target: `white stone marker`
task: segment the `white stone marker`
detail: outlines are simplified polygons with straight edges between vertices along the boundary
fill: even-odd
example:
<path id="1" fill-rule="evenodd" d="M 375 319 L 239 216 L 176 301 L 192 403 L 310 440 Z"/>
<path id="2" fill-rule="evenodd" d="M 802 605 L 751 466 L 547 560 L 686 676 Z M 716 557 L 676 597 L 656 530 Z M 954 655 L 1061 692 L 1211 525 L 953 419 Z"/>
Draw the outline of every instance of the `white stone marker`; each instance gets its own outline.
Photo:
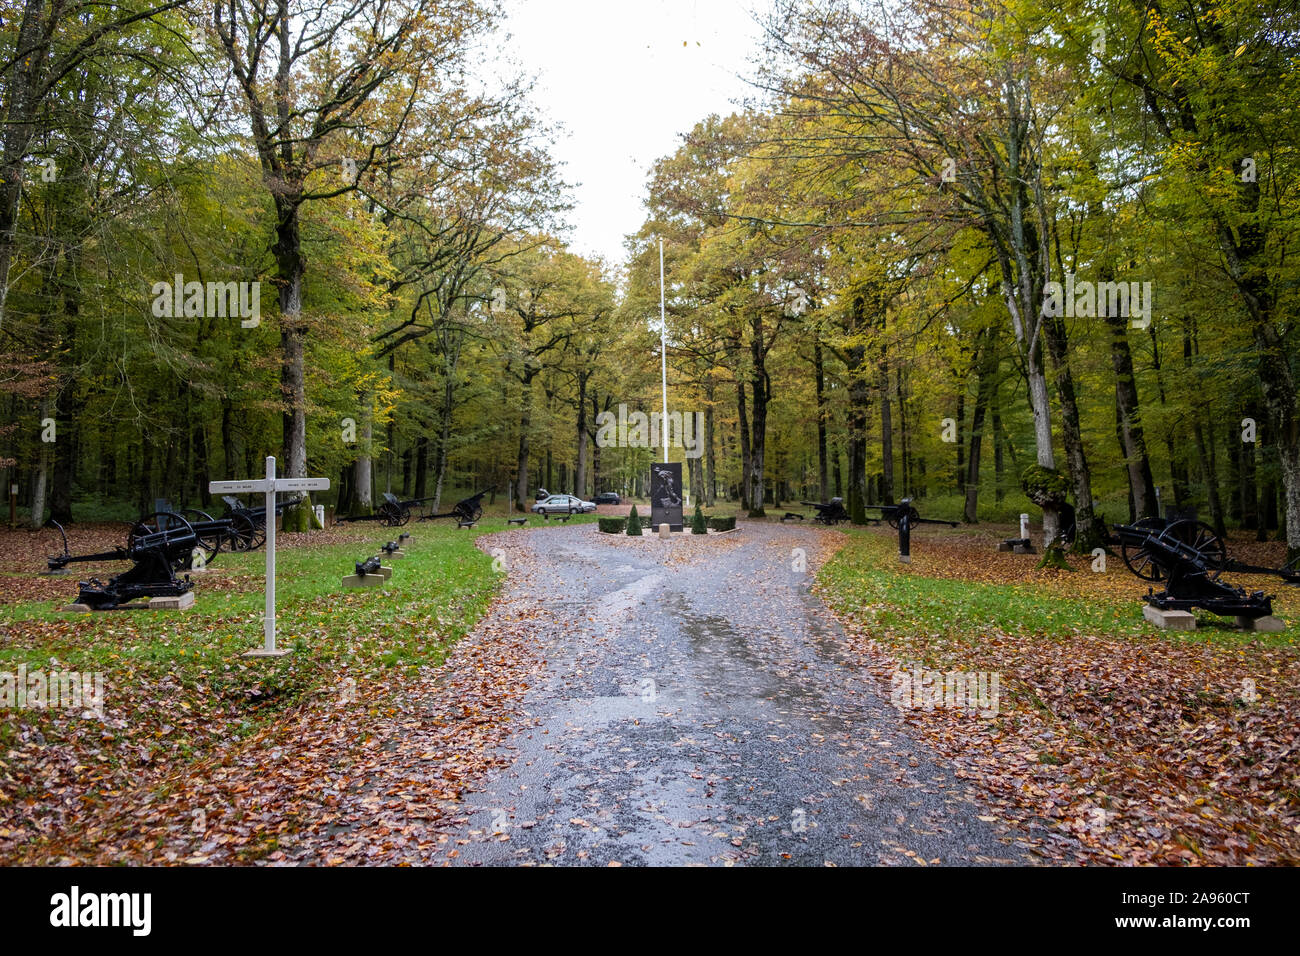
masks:
<path id="1" fill-rule="evenodd" d="M 1020 539 L 1025 540 L 1030 538 L 1029 515 L 1023 512 L 1020 516 Z"/>
<path id="2" fill-rule="evenodd" d="M 288 651 L 276 650 L 275 591 L 276 492 L 322 491 L 330 489 L 330 480 L 323 478 L 276 478 L 276 459 L 270 456 L 266 460 L 266 478 L 262 480 L 224 481 L 209 482 L 210 493 L 263 493 L 266 497 L 266 595 L 263 648 L 245 653 L 244 657 L 279 657 L 287 655 Z"/>

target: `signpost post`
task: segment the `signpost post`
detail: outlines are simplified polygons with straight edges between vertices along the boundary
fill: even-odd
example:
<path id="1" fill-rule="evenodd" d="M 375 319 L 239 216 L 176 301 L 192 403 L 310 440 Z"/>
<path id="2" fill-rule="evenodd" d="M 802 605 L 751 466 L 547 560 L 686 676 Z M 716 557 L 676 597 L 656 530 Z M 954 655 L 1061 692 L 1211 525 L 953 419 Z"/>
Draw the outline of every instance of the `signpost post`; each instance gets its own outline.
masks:
<path id="1" fill-rule="evenodd" d="M 276 459 L 270 456 L 266 460 L 266 476 L 264 480 L 224 481 L 209 482 L 210 493 L 249 494 L 263 493 L 266 497 L 266 595 L 264 631 L 264 646 L 260 649 L 248 652 L 243 656 L 256 658 L 285 656 L 289 651 L 276 649 L 275 591 L 276 492 L 322 491 L 330 489 L 330 480 L 323 478 L 276 478 Z"/>

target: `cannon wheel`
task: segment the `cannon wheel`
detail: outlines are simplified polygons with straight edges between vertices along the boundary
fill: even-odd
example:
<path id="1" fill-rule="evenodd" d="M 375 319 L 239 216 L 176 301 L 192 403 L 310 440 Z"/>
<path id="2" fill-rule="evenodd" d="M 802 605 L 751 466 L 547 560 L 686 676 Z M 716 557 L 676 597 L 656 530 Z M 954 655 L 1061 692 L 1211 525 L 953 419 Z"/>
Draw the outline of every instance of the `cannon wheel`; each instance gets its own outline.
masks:
<path id="1" fill-rule="evenodd" d="M 901 516 L 901 507 L 895 509 L 886 520 L 890 527 L 897 530 Z M 918 510 L 913 506 L 909 505 L 907 508 L 909 523 L 912 527 L 915 527 L 920 517 Z"/>
<path id="2" fill-rule="evenodd" d="M 477 521 L 482 517 L 483 511 L 481 505 L 476 503 L 471 510 L 471 513 L 468 520 L 473 521 Z"/>
<path id="3" fill-rule="evenodd" d="M 1171 537 L 1198 551 L 1207 564 L 1211 579 L 1218 579 L 1226 563 L 1226 548 L 1221 538 L 1205 523 L 1189 519 L 1180 519 L 1170 523 L 1161 530 L 1156 522 L 1147 519 L 1138 523 L 1138 527 L 1148 528 L 1151 532 Z M 1121 544 L 1121 555 L 1127 567 L 1137 576 L 1147 581 L 1158 582 L 1166 579 L 1167 571 L 1144 546 L 1131 547 L 1127 544 Z"/>
<path id="4" fill-rule="evenodd" d="M 266 536 L 265 527 L 257 522 L 248 514 L 244 512 L 236 512 L 229 517 L 232 523 L 231 541 L 231 550 L 237 552 L 244 552 L 255 551 L 265 543 Z"/>
<path id="5" fill-rule="evenodd" d="M 406 525 L 411 520 L 411 512 L 409 507 L 393 505 L 386 502 L 377 509 L 383 525 L 387 527 L 400 527 Z"/>
<path id="6" fill-rule="evenodd" d="M 156 512 L 144 516 L 133 524 L 127 534 L 126 547 L 128 552 L 133 549 L 138 537 L 161 533 L 176 532 L 178 537 L 187 536 L 197 536 L 189 522 L 180 514 L 172 512 Z M 178 562 L 179 566 L 188 565 L 189 557 L 187 555 Z"/>
<path id="7" fill-rule="evenodd" d="M 1163 534 L 1173 537 L 1198 551 L 1205 561 L 1210 572 L 1210 579 L 1218 579 L 1226 565 L 1227 555 L 1225 542 L 1206 523 L 1190 519 L 1181 519 L 1171 523 Z"/>
<path id="8" fill-rule="evenodd" d="M 196 531 L 200 546 L 204 552 L 204 565 L 210 565 L 226 543 L 226 537 L 221 531 L 211 531 L 201 535 Z M 192 523 L 211 522 L 215 520 L 207 513 L 197 509 L 186 509 L 179 513 Z"/>

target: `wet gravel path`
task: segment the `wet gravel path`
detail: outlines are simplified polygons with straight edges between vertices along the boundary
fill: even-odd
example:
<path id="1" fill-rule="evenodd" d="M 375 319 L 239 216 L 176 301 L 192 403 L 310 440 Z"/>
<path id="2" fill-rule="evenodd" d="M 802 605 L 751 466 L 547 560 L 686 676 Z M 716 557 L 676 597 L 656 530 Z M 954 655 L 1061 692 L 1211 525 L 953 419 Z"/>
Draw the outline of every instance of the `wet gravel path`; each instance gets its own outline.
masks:
<path id="1" fill-rule="evenodd" d="M 831 532 L 755 522 L 730 535 L 696 539 L 678 534 L 671 542 L 600 535 L 588 525 L 513 534 L 507 560 L 526 573 L 511 574 L 504 600 L 534 610 L 528 626 L 550 663 L 523 700 L 528 719 L 503 745 L 509 764 L 468 797 L 462 823 L 451 835 L 459 864 L 680 865 L 903 865 L 1025 863 L 1031 859 L 1007 834 L 980 820 L 974 793 L 944 770 L 937 757 L 910 737 L 894 709 L 862 673 L 839 631 L 809 590 L 815 569 L 834 547 Z"/>

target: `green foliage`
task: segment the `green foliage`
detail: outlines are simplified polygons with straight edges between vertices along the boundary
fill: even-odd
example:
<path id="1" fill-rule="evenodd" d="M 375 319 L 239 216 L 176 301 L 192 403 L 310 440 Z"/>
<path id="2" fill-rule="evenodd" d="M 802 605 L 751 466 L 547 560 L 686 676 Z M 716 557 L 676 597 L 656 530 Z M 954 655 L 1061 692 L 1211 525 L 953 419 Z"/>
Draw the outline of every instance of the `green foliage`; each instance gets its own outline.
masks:
<path id="1" fill-rule="evenodd" d="M 598 528 L 601 533 L 614 534 L 623 534 L 628 528 L 628 519 L 617 517 L 598 517 Z"/>
<path id="2" fill-rule="evenodd" d="M 708 526 L 713 530 L 719 532 L 725 532 L 734 530 L 736 525 L 736 516 L 715 516 L 708 518 Z"/>
<path id="3" fill-rule="evenodd" d="M 1022 472 L 1021 479 L 1022 488 L 1029 499 L 1040 506 L 1044 503 L 1060 503 L 1065 501 L 1069 486 L 1068 480 L 1060 471 L 1035 464 L 1029 466 Z"/>
<path id="4" fill-rule="evenodd" d="M 639 536 L 643 534 L 643 523 L 638 513 L 635 503 L 632 507 L 626 523 L 626 534 L 633 536 Z"/>
<path id="5" fill-rule="evenodd" d="M 691 530 L 692 534 L 707 534 L 708 529 L 706 522 L 700 503 L 697 501 L 693 517 L 691 523 Z"/>

